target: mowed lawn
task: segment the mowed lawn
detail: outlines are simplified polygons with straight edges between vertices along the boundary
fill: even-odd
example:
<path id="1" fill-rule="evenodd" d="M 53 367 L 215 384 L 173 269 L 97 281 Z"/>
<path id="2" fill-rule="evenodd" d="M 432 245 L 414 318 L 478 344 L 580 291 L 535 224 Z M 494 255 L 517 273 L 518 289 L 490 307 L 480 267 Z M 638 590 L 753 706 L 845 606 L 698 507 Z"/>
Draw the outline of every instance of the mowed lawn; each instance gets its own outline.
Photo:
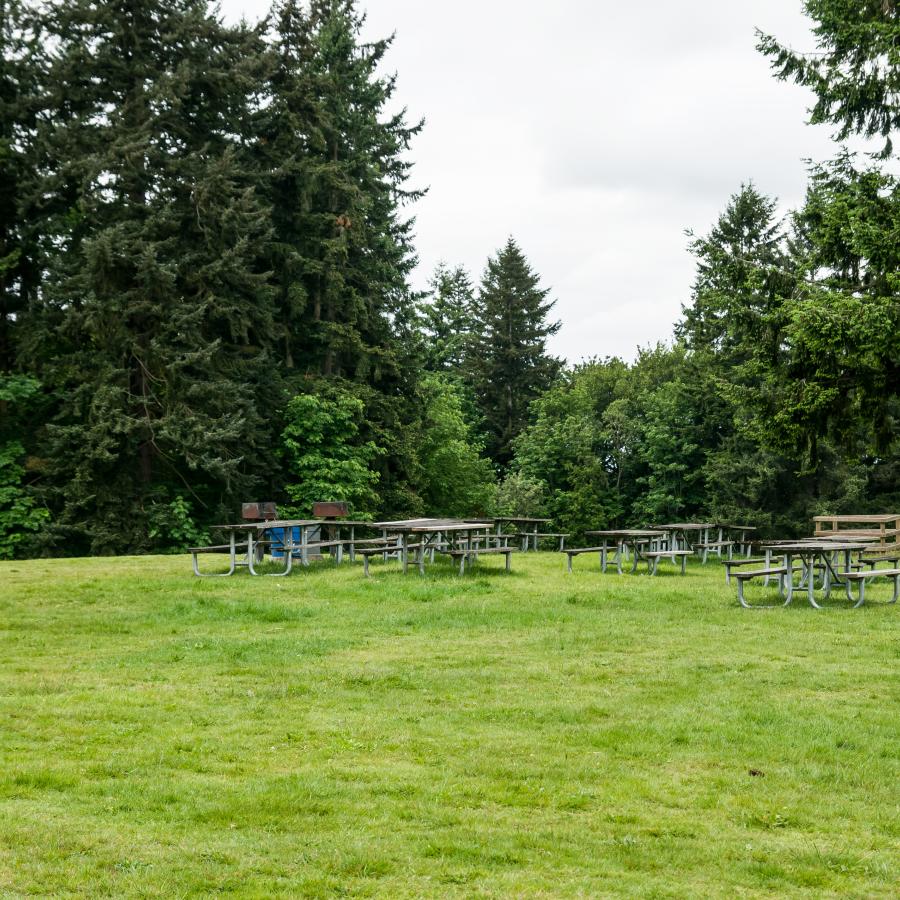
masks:
<path id="1" fill-rule="evenodd" d="M 286 578 L 195 580 L 186 556 L 0 563 L 0 895 L 181 896 L 610 896 L 651 897 L 784 896 L 896 897 L 900 880 L 900 608 L 876 604 L 852 611 L 844 601 L 817 613 L 800 597 L 790 609 L 740 610 L 718 564 L 692 565 L 683 579 L 666 564 L 658 577 L 601 575 L 595 558 L 579 558 L 572 576 L 558 553 L 516 555 L 510 576 L 494 558 L 460 579 L 447 563 L 403 578 L 395 564 L 373 563 L 374 578 L 365 581 L 360 566 L 317 565 Z M 881 585 L 870 592 L 873 602 L 889 597 Z"/>

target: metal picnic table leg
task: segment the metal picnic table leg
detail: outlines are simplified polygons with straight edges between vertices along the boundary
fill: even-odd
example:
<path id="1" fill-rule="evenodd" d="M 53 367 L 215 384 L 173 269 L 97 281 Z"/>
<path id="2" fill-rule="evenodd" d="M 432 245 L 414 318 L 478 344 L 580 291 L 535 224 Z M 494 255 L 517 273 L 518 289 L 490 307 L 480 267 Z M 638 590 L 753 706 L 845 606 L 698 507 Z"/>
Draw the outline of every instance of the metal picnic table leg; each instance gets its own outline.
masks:
<path id="1" fill-rule="evenodd" d="M 249 529 L 247 536 L 247 562 L 249 573 L 254 576 L 258 574 L 255 570 L 253 566 L 256 549 L 254 545 L 254 539 L 253 530 Z"/>
<path id="2" fill-rule="evenodd" d="M 229 556 L 230 566 L 228 571 L 224 573 L 203 573 L 199 571 L 198 553 L 192 552 L 192 566 L 194 574 L 198 577 L 227 577 L 233 574 L 236 568 L 236 554 L 235 535 L 234 530 L 230 530 L 229 551 Z"/>
<path id="3" fill-rule="evenodd" d="M 784 575 L 780 576 L 783 581 L 786 600 L 785 606 L 792 602 L 794 585 L 793 582 L 793 557 L 789 553 L 784 555 L 783 560 L 784 567 L 786 571 Z M 767 555 L 771 555 L 771 551 L 767 551 Z M 768 577 L 765 582 L 768 583 Z M 769 568 L 768 563 L 766 568 Z"/>
<path id="4" fill-rule="evenodd" d="M 845 592 L 848 600 L 852 602 L 854 601 L 852 593 L 852 583 L 849 578 L 845 578 L 844 582 Z M 845 558 L 845 573 L 850 573 L 851 557 L 851 551 L 845 551 L 844 560 Z M 861 581 L 864 583 L 865 579 Z"/>
<path id="5" fill-rule="evenodd" d="M 301 561 L 302 565 L 307 566 L 309 565 L 308 550 L 308 531 L 307 526 L 301 526 L 300 532 L 301 544 Z"/>
<path id="6" fill-rule="evenodd" d="M 601 573 L 605 574 L 607 567 L 607 547 L 606 540 L 604 540 L 600 550 L 600 559 Z M 572 558 L 570 554 L 569 556 L 570 564 Z"/>
<path id="7" fill-rule="evenodd" d="M 623 575 L 622 566 L 623 545 L 620 539 L 617 543 L 617 549 L 615 557 L 616 564 L 617 568 L 617 572 L 619 575 Z"/>
<path id="8" fill-rule="evenodd" d="M 419 574 L 424 577 L 425 571 L 425 536 L 423 535 L 417 550 Z"/>
<path id="9" fill-rule="evenodd" d="M 807 570 L 807 594 L 810 605 L 817 609 L 821 609 L 821 606 L 816 602 L 814 594 L 815 588 L 815 555 L 813 554 L 810 558 Z M 827 570 L 827 562 L 826 564 L 826 572 Z"/>
<path id="10" fill-rule="evenodd" d="M 408 533 L 404 531 L 402 535 L 402 548 L 401 553 L 402 567 L 402 571 L 404 575 L 407 573 L 408 565 Z"/>
<path id="11" fill-rule="evenodd" d="M 285 559 L 285 566 L 283 571 L 275 573 L 266 573 L 272 577 L 282 577 L 291 573 L 294 553 L 293 528 L 285 528 L 283 531 L 284 537 L 282 543 Z"/>
<path id="12" fill-rule="evenodd" d="M 349 555 L 349 559 L 350 563 L 355 562 L 355 526 L 350 526 L 350 536 Z"/>
<path id="13" fill-rule="evenodd" d="M 282 529 L 284 536 L 282 540 L 282 549 L 285 554 L 285 566 L 283 572 L 265 573 L 268 577 L 282 577 L 287 575 L 291 572 L 293 559 L 293 552 L 292 529 Z M 248 567 L 251 575 L 260 575 L 254 570 L 253 560 L 255 555 L 252 540 L 248 532 Z M 291 537 L 287 537 L 285 532 L 291 531 Z M 263 529 L 264 535 L 267 529 Z"/>
<path id="14" fill-rule="evenodd" d="M 289 534 L 284 541 L 286 562 L 284 571 L 276 574 L 280 576 L 287 575 L 291 572 L 292 568 L 294 554 L 293 527 L 285 530 Z"/>

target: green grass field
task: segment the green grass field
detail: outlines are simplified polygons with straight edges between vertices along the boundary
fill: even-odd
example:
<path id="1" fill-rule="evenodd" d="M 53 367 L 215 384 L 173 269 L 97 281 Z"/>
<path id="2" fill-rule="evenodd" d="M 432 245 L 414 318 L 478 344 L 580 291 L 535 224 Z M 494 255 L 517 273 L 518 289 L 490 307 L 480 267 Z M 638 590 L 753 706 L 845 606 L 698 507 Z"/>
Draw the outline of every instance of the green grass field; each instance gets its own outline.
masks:
<path id="1" fill-rule="evenodd" d="M 194 579 L 186 556 L 0 563 L 0 892 L 5 896 L 333 896 L 897 897 L 900 880 L 900 727 L 898 684 L 900 608 L 881 605 L 813 611 L 800 597 L 788 610 L 741 611 L 717 563 L 656 577 L 600 575 L 595 559 L 580 558 L 570 577 L 559 554 L 517 555 L 511 576 L 492 558 L 461 579 L 440 563 L 423 579 L 376 561 L 369 581 L 358 566 L 318 565 L 285 579 Z M 885 600 L 889 588 L 876 587 L 870 599 Z"/>

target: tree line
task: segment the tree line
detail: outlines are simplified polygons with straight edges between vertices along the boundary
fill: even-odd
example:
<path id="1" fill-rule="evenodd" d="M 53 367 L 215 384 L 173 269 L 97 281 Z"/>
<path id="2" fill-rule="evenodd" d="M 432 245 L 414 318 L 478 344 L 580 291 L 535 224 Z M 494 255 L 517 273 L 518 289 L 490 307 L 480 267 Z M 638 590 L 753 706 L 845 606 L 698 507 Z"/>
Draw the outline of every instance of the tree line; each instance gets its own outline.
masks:
<path id="1" fill-rule="evenodd" d="M 805 531 L 814 512 L 900 507 L 897 428 L 900 351 L 900 192 L 891 170 L 898 107 L 900 23 L 894 2 L 807 1 L 820 50 L 806 57 L 761 34 L 758 44 L 781 76 L 814 91 L 813 120 L 836 124 L 838 141 L 856 133 L 884 140 L 869 159 L 839 148 L 834 159 L 811 166 L 805 204 L 781 219 L 776 202 L 751 183 L 741 185 L 707 235 L 689 237 L 697 275 L 670 343 L 641 349 L 634 363 L 605 358 L 568 366 L 548 352 L 547 342 L 558 329 L 550 293 L 513 238 L 489 257 L 478 284 L 462 267 L 441 263 L 423 296 L 409 285 L 415 258 L 409 147 L 422 126 L 391 110 L 395 80 L 380 73 L 391 41 L 362 39 L 363 17 L 353 0 L 280 0 L 262 23 L 227 26 L 205 0 L 7 1 L 3 8 L 0 125 L 0 555 L 149 552 L 201 541 L 212 524 L 233 520 L 242 500 L 271 499 L 302 515 L 315 499 L 347 499 L 359 515 L 549 514 L 565 531 L 696 516 L 739 520 L 779 534 Z"/>

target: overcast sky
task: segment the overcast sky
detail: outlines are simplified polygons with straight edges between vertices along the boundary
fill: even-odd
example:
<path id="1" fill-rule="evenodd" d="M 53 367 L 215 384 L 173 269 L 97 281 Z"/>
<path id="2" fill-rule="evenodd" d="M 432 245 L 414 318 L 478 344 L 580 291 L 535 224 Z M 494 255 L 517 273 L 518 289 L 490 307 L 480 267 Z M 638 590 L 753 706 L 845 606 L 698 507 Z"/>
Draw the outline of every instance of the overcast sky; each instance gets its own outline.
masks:
<path id="1" fill-rule="evenodd" d="M 805 158 L 824 159 L 833 154 L 829 128 L 804 125 L 810 93 L 772 78 L 767 61 L 755 51 L 755 26 L 807 50 L 814 44 L 799 0 L 643 0 L 565 0 L 535 4 L 504 0 L 368 0 L 368 35 L 397 34 L 387 65 L 398 74 L 398 98 L 413 120 L 424 116 L 427 125 L 413 147 L 414 186 L 428 186 L 428 195 L 414 206 L 419 261 L 415 284 L 423 285 L 438 260 L 463 264 L 478 279 L 487 257 L 513 235 L 558 302 L 555 311 L 563 324 L 550 349 L 574 362 L 594 355 L 633 358 L 636 346 L 667 339 L 690 293 L 694 270 L 684 230 L 707 231 L 731 195 L 748 179 L 789 208 L 802 201 L 806 178 Z M 222 0 L 226 17 L 256 19 L 268 9 L 268 0 Z"/>

